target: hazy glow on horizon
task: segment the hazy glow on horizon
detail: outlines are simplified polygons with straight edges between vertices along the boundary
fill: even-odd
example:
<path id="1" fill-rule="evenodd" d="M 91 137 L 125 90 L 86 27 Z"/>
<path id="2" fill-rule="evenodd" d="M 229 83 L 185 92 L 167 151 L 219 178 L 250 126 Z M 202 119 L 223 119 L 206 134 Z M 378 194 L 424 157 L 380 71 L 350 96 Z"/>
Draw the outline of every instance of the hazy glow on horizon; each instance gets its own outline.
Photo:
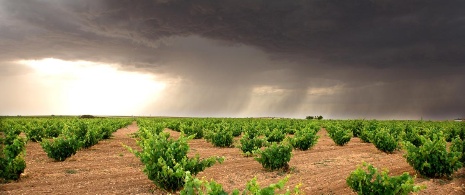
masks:
<path id="1" fill-rule="evenodd" d="M 117 65 L 112 65 L 86 61 L 67 61 L 51 58 L 36 60 L 21 60 L 16 62 L 29 67 L 33 70 L 33 75 L 39 85 L 45 87 L 44 94 L 51 90 L 61 91 L 60 95 L 51 97 L 56 105 L 55 114 L 71 114 L 75 115 L 84 114 L 109 115 L 126 115 L 131 114 L 138 115 L 145 106 L 156 100 L 165 88 L 166 84 L 156 80 L 156 76 L 151 74 L 134 72 L 128 72 L 117 69 Z"/>

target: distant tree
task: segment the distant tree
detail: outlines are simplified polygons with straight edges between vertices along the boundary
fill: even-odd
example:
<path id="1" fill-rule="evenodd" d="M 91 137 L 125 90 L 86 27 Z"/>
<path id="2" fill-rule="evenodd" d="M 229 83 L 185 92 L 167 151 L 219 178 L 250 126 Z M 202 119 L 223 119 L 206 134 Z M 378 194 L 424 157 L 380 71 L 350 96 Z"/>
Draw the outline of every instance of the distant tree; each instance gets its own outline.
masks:
<path id="1" fill-rule="evenodd" d="M 95 116 L 91 115 L 81 115 L 80 118 L 95 118 Z"/>
<path id="2" fill-rule="evenodd" d="M 317 117 L 318 120 L 322 120 L 323 119 L 323 115 L 322 117 L 321 115 Z"/>
<path id="3" fill-rule="evenodd" d="M 314 118 L 314 116 L 307 116 L 306 119 L 309 120 L 313 120 Z"/>

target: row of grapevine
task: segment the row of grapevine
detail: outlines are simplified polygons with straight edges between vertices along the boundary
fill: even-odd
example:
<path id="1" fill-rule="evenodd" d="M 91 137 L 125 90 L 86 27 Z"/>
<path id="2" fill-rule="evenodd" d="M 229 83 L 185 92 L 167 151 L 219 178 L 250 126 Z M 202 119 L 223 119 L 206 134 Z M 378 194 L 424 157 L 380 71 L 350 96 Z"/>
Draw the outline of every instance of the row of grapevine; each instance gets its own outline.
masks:
<path id="1" fill-rule="evenodd" d="M 80 148 L 88 148 L 96 144 L 103 139 L 109 139 L 112 133 L 121 128 L 130 124 L 132 120 L 126 119 L 109 119 L 104 118 L 100 119 L 77 119 L 65 121 L 61 121 L 63 125 L 61 132 L 58 136 L 50 139 L 42 139 L 41 144 L 42 147 L 49 157 L 59 161 L 63 161 L 75 154 Z"/>
<path id="2" fill-rule="evenodd" d="M 114 131 L 130 124 L 132 119 L 103 118 L 87 119 L 81 119 L 73 117 L 41 118 L 19 117 L 21 118 L 10 118 L 2 119 L 2 131 L 1 135 L 2 147 L 3 152 L 1 156 L 5 166 L 14 166 L 18 176 L 9 176 L 5 178 L 17 179 L 25 166 L 24 160 L 21 159 L 25 154 L 24 150 L 26 141 L 39 142 L 42 147 L 49 157 L 59 161 L 63 161 L 67 158 L 73 155 L 81 148 L 88 148 L 94 145 L 102 139 L 108 139 Z M 22 131 L 25 135 L 26 139 L 22 137 L 18 136 Z M 8 174 L 4 169 L 2 164 L 2 173 Z M 15 151 L 10 151 L 12 147 Z"/>
<path id="3" fill-rule="evenodd" d="M 26 167 L 26 164 L 24 159 L 25 151 L 25 146 L 26 142 L 25 139 L 19 136 L 21 132 L 17 127 L 18 125 L 11 121 L 9 121 L 0 117 L 0 183 L 6 182 L 10 180 L 17 180 L 23 172 Z"/>

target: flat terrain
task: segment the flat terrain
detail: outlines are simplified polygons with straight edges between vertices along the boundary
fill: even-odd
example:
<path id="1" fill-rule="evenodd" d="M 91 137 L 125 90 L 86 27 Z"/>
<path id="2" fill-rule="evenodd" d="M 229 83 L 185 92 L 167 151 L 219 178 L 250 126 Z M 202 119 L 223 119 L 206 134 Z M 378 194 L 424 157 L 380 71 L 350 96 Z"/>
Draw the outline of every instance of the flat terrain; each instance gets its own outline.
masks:
<path id="1" fill-rule="evenodd" d="M 190 141 L 191 155 L 198 153 L 203 157 L 214 156 L 224 156 L 226 159 L 224 163 L 215 165 L 198 174 L 197 177 L 203 177 L 208 180 L 213 179 L 222 184 L 226 191 L 230 191 L 235 188 L 244 189 L 247 181 L 256 176 L 262 186 L 277 182 L 288 174 L 292 175 L 287 185 L 292 187 L 301 183 L 301 190 L 306 194 L 355 194 L 345 183 L 346 177 L 363 161 L 369 162 L 380 169 L 389 169 L 391 174 L 397 175 L 408 171 L 412 176 L 416 172 L 410 167 L 402 156 L 402 152 L 398 151 L 393 154 L 386 154 L 377 150 L 372 144 L 361 142 L 359 138 L 354 138 L 345 146 L 336 146 L 324 129 L 318 133 L 320 137 L 317 144 L 311 149 L 307 151 L 294 151 L 290 163 L 290 174 L 279 171 L 270 172 L 263 169 L 260 164 L 251 157 L 243 157 L 239 148 L 218 148 L 214 147 L 203 139 Z M 63 162 L 56 162 L 49 158 L 38 143 L 28 142 L 26 159 L 27 167 L 20 181 L 0 185 L 0 194 L 167 194 L 162 190 L 158 189 L 146 176 L 142 171 L 143 166 L 137 158 L 125 149 L 123 144 L 137 149 L 136 141 L 129 135 L 137 131 L 138 127 L 134 122 L 133 124 L 114 133 L 111 139 L 101 141 L 93 147 L 79 151 L 75 155 Z M 465 169 L 463 168 L 454 174 L 451 180 L 445 179 L 436 179 L 416 178 L 416 184 L 426 185 L 427 189 L 418 194 L 465 194 Z M 175 138 L 179 136 L 178 132 L 167 130 Z"/>

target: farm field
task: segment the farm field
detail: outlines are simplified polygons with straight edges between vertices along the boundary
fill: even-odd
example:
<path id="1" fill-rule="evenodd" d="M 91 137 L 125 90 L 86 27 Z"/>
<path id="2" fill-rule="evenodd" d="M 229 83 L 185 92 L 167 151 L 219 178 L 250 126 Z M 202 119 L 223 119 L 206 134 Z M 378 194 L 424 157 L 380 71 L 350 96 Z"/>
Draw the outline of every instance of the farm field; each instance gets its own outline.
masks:
<path id="1" fill-rule="evenodd" d="M 354 137 L 345 146 L 337 146 L 329 136 L 327 130 L 323 128 L 316 133 L 319 137 L 317 144 L 307 151 L 293 150 L 288 173 L 281 170 L 270 171 L 265 169 L 252 157 L 245 157 L 237 147 L 216 147 L 204 139 L 195 139 L 188 141 L 190 148 L 189 156 L 191 157 L 198 153 L 202 159 L 212 156 L 223 156 L 225 159 L 223 163 L 214 165 L 199 173 L 196 177 L 208 180 L 213 179 L 222 185 L 225 191 L 230 192 L 234 189 L 244 189 L 247 181 L 255 177 L 262 187 L 283 179 L 286 175 L 290 175 L 289 182 L 285 185 L 291 187 L 301 184 L 300 189 L 304 194 L 355 194 L 346 183 L 346 179 L 353 170 L 364 161 L 370 163 L 379 169 L 389 169 L 391 175 L 399 175 L 406 171 L 411 175 L 416 175 L 415 171 L 407 162 L 403 155 L 405 150 L 397 150 L 392 154 L 388 154 L 379 150 L 371 143 L 365 143 L 360 138 Z M 61 162 L 57 162 L 48 157 L 38 142 L 28 141 L 26 147 L 26 168 L 18 181 L 4 184 L 0 184 L 0 193 L 9 194 L 80 194 L 166 194 L 167 192 L 157 187 L 143 172 L 144 164 L 133 154 L 126 149 L 123 145 L 139 150 L 134 134 L 139 130 L 138 124 L 134 122 L 128 126 L 115 131 L 112 138 L 103 140 L 88 148 L 80 150 L 74 155 Z M 452 174 L 451 178 L 431 179 L 418 175 L 414 183 L 418 185 L 424 185 L 427 187 L 417 194 L 465 194 L 465 169 L 462 168 Z M 180 137 L 180 132 L 166 128 L 162 131 L 169 133 L 170 137 L 176 139 Z M 237 145 L 241 136 L 233 138 Z"/>
<path id="2" fill-rule="evenodd" d="M 315 0 L 151 0 L 145 1 L 113 0 L 0 0 L 0 156 L 0 195 L 72 194 L 241 195 L 330 195 L 334 194 L 381 195 L 465 195 L 465 11 L 465 1 Z"/>

